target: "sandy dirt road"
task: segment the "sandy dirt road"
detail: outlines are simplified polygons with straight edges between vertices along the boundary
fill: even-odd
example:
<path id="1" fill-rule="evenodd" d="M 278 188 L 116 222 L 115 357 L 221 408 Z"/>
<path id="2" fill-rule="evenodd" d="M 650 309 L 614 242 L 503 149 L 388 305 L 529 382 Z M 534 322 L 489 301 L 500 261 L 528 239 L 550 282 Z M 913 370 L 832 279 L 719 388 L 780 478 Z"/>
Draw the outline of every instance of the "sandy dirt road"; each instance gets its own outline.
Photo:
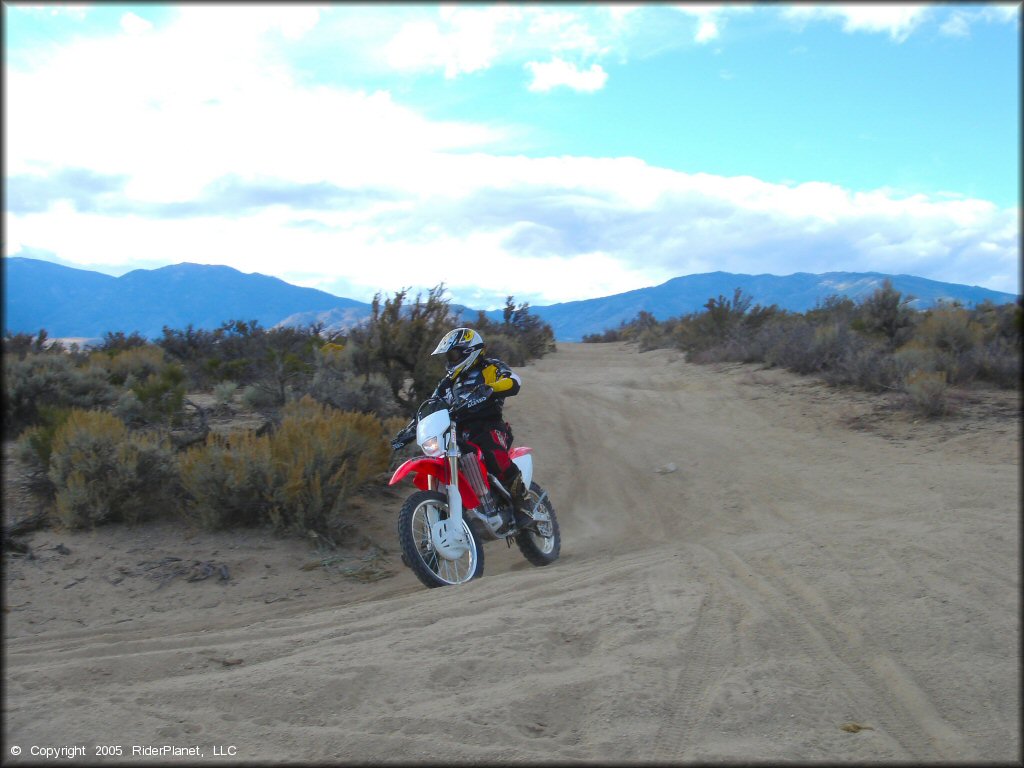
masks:
<path id="1" fill-rule="evenodd" d="M 493 762 L 986 761 L 1020 761 L 1019 423 L 1013 413 L 914 425 L 904 415 L 871 416 L 875 396 L 847 395 L 789 374 L 746 366 L 694 366 L 666 350 L 642 354 L 622 345 L 559 344 L 559 352 L 522 369 L 524 389 L 506 408 L 519 442 L 535 448 L 538 479 L 551 494 L 563 533 L 562 559 L 548 568 L 534 568 L 500 542 L 487 545 L 485 577 L 462 587 L 426 590 L 400 565 L 394 577 L 369 584 L 332 582 L 282 561 L 282 545 L 250 535 L 215 539 L 231 563 L 236 590 L 206 582 L 130 592 L 97 578 L 117 546 L 149 557 L 175 551 L 161 529 L 62 535 L 78 564 L 19 563 L 7 569 L 6 605 L 24 607 L 5 614 L 5 750 L 17 743 L 24 763 L 30 746 L 121 745 L 129 758 L 132 746 L 198 746 L 207 762 L 231 762 L 212 753 L 234 747 L 237 762 Z M 390 542 L 402 490 L 373 496 L 360 517 L 374 538 Z M 259 589 L 293 590 L 295 600 L 268 600 Z M 199 534 L 188 544 L 197 552 L 214 540 Z M 70 588 L 77 573 L 94 577 Z"/>

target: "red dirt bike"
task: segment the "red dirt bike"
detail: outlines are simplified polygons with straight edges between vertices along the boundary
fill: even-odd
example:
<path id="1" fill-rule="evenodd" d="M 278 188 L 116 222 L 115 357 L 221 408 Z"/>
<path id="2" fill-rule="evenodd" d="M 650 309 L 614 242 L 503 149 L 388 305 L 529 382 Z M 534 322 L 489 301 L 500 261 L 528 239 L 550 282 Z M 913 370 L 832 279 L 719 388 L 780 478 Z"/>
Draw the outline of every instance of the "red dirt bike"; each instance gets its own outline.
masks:
<path id="1" fill-rule="evenodd" d="M 403 561 L 426 587 L 463 584 L 482 575 L 484 564 L 483 542 L 504 539 L 509 547 L 514 540 L 526 559 L 536 566 L 549 565 L 558 558 L 560 550 L 559 526 L 547 493 L 534 481 L 532 448 L 518 446 L 508 452 L 521 471 L 531 505 L 528 515 L 532 520 L 523 528 L 516 528 L 510 494 L 495 476 L 488 473 L 479 448 L 467 453 L 459 452 L 455 416 L 459 407 L 435 395 L 422 403 L 414 420 L 394 438 L 391 445 L 399 447 L 415 439 L 425 455 L 405 461 L 394 473 L 389 484 L 394 485 L 410 474 L 419 491 L 410 495 L 401 508 L 398 519 L 398 532 Z"/>

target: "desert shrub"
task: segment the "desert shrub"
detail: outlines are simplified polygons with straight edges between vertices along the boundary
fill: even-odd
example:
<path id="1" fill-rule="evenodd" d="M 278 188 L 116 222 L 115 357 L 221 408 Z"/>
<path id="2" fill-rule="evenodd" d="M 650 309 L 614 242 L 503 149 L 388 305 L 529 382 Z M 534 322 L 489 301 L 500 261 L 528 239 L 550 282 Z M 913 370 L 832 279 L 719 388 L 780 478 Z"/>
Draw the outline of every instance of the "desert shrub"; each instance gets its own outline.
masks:
<path id="1" fill-rule="evenodd" d="M 666 347 L 671 346 L 671 342 L 668 336 L 657 326 L 652 326 L 639 331 L 635 337 L 639 351 L 643 352 Z"/>
<path id="2" fill-rule="evenodd" d="M 892 349 L 907 339 L 912 330 L 916 312 L 911 308 L 912 296 L 904 296 L 893 287 L 890 280 L 886 279 L 880 287 L 858 305 L 855 316 L 851 321 L 851 327 L 855 330 L 884 339 Z"/>
<path id="3" fill-rule="evenodd" d="M 143 381 L 153 375 L 159 375 L 168 364 L 164 351 L 160 347 L 153 345 L 140 346 L 114 347 L 108 352 L 94 352 L 90 357 L 90 362 L 106 371 L 110 382 L 116 386 L 125 386 L 126 380 Z"/>
<path id="4" fill-rule="evenodd" d="M 447 300 L 443 298 L 443 284 L 429 290 L 425 301 L 420 294 L 412 303 L 407 302 L 408 292 L 404 290 L 396 292 L 393 298 L 381 299 L 380 294 L 375 295 L 371 307 L 371 315 L 365 325 L 351 331 L 348 339 L 349 353 L 356 374 L 364 376 L 378 373 L 387 383 L 393 400 L 403 413 L 412 412 L 433 390 L 444 373 L 443 358 L 430 354 L 444 334 L 456 325 Z"/>
<path id="5" fill-rule="evenodd" d="M 255 320 L 235 320 L 226 322 L 212 331 L 193 328 L 190 324 L 184 331 L 165 327 L 158 343 L 168 355 L 184 366 L 193 387 L 206 389 L 221 381 L 235 381 L 241 386 L 252 386 L 266 390 L 268 400 L 278 407 L 284 403 L 290 390 L 303 391 L 313 369 L 313 353 L 322 343 L 320 336 L 322 325 L 315 324 L 305 328 L 283 327 L 265 329 Z"/>
<path id="6" fill-rule="evenodd" d="M 531 359 L 540 357 L 555 350 L 554 332 L 551 327 L 537 316 L 531 313 L 529 303 L 516 304 L 513 296 L 507 296 L 501 323 L 491 322 L 482 311 L 473 325 L 484 337 L 488 344 L 488 353 L 501 359 L 511 365 L 521 365 Z M 492 338 L 501 340 L 498 347 L 493 346 Z"/>
<path id="7" fill-rule="evenodd" d="M 42 406 L 39 415 L 41 423 L 26 429 L 19 437 L 15 447 L 15 456 L 28 470 L 31 486 L 34 491 L 48 497 L 52 497 L 54 488 L 48 474 L 55 435 L 71 413 L 70 409 L 65 408 Z"/>
<path id="8" fill-rule="evenodd" d="M 230 411 L 234 398 L 238 391 L 238 383 L 229 380 L 218 383 L 214 388 L 213 392 L 215 404 L 217 408 L 223 411 Z"/>
<path id="9" fill-rule="evenodd" d="M 272 484 L 270 441 L 269 436 L 257 436 L 249 431 L 228 436 L 211 433 L 204 444 L 189 448 L 180 455 L 178 461 L 181 484 L 186 496 L 188 509 L 205 528 L 217 529 L 238 525 L 243 526 L 265 524 L 270 518 Z"/>
<path id="10" fill-rule="evenodd" d="M 777 366 L 799 373 L 807 373 L 821 369 L 820 366 L 810 353 L 811 346 L 815 332 L 814 326 L 801 319 L 784 327 L 780 324 L 774 324 L 761 330 L 761 334 L 765 348 L 764 361 L 770 366 Z"/>
<path id="11" fill-rule="evenodd" d="M 582 343 L 603 343 L 616 342 L 624 340 L 622 333 L 626 323 L 623 321 L 618 328 L 611 329 L 607 329 L 600 333 L 586 334 L 582 337 Z"/>
<path id="12" fill-rule="evenodd" d="M 41 423 L 40 409 L 47 407 L 84 409 L 109 406 L 117 399 L 117 389 L 110 384 L 104 371 L 90 366 L 78 367 L 68 355 L 53 353 L 28 354 L 22 359 L 4 359 L 4 379 L 3 396 L 5 436 L 15 436 L 28 426 Z"/>
<path id="13" fill-rule="evenodd" d="M 956 357 L 968 351 L 981 342 L 984 329 L 981 324 L 973 320 L 969 311 L 958 307 L 940 307 L 925 313 L 914 329 L 914 342 L 923 346 L 933 347 Z"/>
<path id="14" fill-rule="evenodd" d="M 833 384 L 839 374 L 838 369 L 840 359 L 850 341 L 848 329 L 840 325 L 831 323 L 812 327 L 809 336 L 807 346 L 802 355 L 796 358 L 798 365 L 798 372 L 825 374 L 833 379 Z"/>
<path id="15" fill-rule="evenodd" d="M 271 436 L 270 442 L 273 482 L 273 503 L 269 519 L 276 528 L 325 531 L 340 523 L 344 504 L 351 492 L 387 467 L 390 451 L 380 420 L 372 415 L 340 411 L 318 403 L 308 396 L 285 406 L 280 425 Z"/>
<path id="16" fill-rule="evenodd" d="M 266 390 L 265 388 L 249 385 L 243 389 L 240 397 L 245 407 L 251 410 L 263 411 L 275 409 L 279 404 L 278 400 L 275 394 Z"/>
<path id="17" fill-rule="evenodd" d="M 126 335 L 123 331 L 111 332 L 107 331 L 104 335 L 101 343 L 95 349 L 112 354 L 116 352 L 145 347 L 149 344 L 148 340 L 137 331 L 133 331 L 130 335 Z"/>
<path id="18" fill-rule="evenodd" d="M 316 400 L 339 410 L 375 413 L 384 418 L 398 413 L 399 409 L 392 396 L 388 382 L 381 374 L 375 373 L 356 374 L 353 358 L 356 351 L 352 345 L 346 346 L 330 344 L 318 351 L 315 358 L 315 370 L 308 388 L 307 393 Z"/>
<path id="19" fill-rule="evenodd" d="M 342 524 L 344 505 L 352 491 L 386 469 L 390 456 L 387 429 L 404 427 L 405 420 L 394 416 L 386 427 L 373 415 L 336 410 L 305 396 L 284 406 L 280 424 L 269 436 L 243 432 L 226 437 L 211 433 L 204 444 L 187 449 L 179 459 L 180 476 L 189 509 L 205 527 L 220 528 L 236 525 L 268 524 L 279 530 L 326 532 Z"/>
<path id="20" fill-rule="evenodd" d="M 122 391 L 117 400 L 110 409 L 111 413 L 121 420 L 127 425 L 140 426 L 144 425 L 146 422 L 145 410 L 137 395 L 131 389 Z"/>
<path id="21" fill-rule="evenodd" d="M 185 373 L 180 365 L 172 363 L 136 382 L 131 382 L 131 391 L 137 398 L 141 407 L 141 418 L 145 423 L 156 424 L 169 422 L 176 423 L 181 419 L 185 393 Z"/>
<path id="22" fill-rule="evenodd" d="M 947 411 L 947 385 L 945 372 L 916 371 L 909 374 L 904 384 L 904 390 L 908 397 L 913 408 L 923 415 L 931 417 L 944 415 Z"/>
<path id="23" fill-rule="evenodd" d="M 842 348 L 840 355 L 834 366 L 824 373 L 824 378 L 830 383 L 836 385 L 852 385 L 865 390 L 879 392 L 898 388 L 902 380 L 892 356 L 884 346 L 862 340 L 852 335 L 847 345 Z"/>
<path id="24" fill-rule="evenodd" d="M 1021 349 L 1019 344 L 1014 344 L 1002 337 L 997 337 L 972 349 L 968 355 L 970 363 L 974 366 L 978 379 L 986 381 L 1005 389 L 1018 389 L 1022 384 Z"/>
<path id="25" fill-rule="evenodd" d="M 525 364 L 529 358 L 529 353 L 525 343 L 514 337 L 496 330 L 488 331 L 480 330 L 486 341 L 488 356 L 498 358 L 513 367 Z M 479 324 L 473 327 L 479 328 Z"/>
<path id="26" fill-rule="evenodd" d="M 12 359 L 24 359 L 27 355 L 48 352 L 48 335 L 45 329 L 41 329 L 36 336 L 22 332 L 16 333 L 9 331 L 2 337 L 2 353 L 5 360 Z"/>
<path id="27" fill-rule="evenodd" d="M 171 448 L 154 435 L 128 431 L 124 423 L 110 413 L 73 409 L 55 433 L 50 458 L 49 477 L 54 486 L 57 517 L 69 528 L 80 528 L 113 521 L 135 523 L 147 515 L 153 516 L 173 504 L 177 473 Z"/>

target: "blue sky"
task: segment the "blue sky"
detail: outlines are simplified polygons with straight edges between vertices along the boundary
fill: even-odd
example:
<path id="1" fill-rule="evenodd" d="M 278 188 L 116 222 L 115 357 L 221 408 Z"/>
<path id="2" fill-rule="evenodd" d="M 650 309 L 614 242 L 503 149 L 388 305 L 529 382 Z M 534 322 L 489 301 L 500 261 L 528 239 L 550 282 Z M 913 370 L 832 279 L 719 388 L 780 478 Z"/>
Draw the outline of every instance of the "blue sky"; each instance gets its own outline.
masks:
<path id="1" fill-rule="evenodd" d="M 443 281 L 454 301 L 477 307 L 498 307 L 508 293 L 537 305 L 616 293 L 699 272 L 882 271 L 1019 292 L 1020 128 L 1020 5 L 718 5 L 514 4 L 74 5 L 5 3 L 5 256 L 30 256 L 115 274 L 185 261 L 227 265 L 362 300 L 405 287 L 423 290 Z"/>

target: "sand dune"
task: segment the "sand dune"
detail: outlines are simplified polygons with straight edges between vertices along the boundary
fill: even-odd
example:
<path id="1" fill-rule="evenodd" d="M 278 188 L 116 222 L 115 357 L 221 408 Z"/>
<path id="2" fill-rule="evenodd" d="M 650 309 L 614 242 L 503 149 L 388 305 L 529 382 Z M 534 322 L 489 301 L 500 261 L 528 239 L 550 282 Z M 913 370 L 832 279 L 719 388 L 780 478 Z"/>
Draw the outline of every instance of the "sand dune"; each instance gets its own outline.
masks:
<path id="1" fill-rule="evenodd" d="M 524 389 L 507 407 L 519 443 L 535 448 L 538 479 L 551 494 L 563 534 L 562 558 L 549 568 L 534 568 L 500 542 L 487 545 L 485 577 L 460 588 L 426 590 L 399 562 L 393 521 L 407 488 L 370 491 L 353 513 L 366 539 L 351 541 L 353 559 L 373 541 L 385 546 L 393 577 L 368 583 L 300 566 L 316 557 L 308 541 L 278 540 L 262 532 L 182 534 L 172 523 L 80 533 L 41 531 L 32 538 L 37 560 L 8 559 L 5 571 L 5 760 L 26 763 L 30 747 L 119 745 L 130 762 L 133 746 L 199 747 L 202 762 L 479 762 L 906 761 L 1020 761 L 1018 463 L 1016 402 L 1002 398 L 1004 411 L 928 423 L 880 410 L 878 396 L 840 393 L 806 379 L 750 366 L 694 367 L 667 350 L 641 354 L 622 345 L 559 344 L 559 352 L 522 369 Z M 230 580 L 158 581 L 140 565 L 171 557 L 228 565 Z"/>

